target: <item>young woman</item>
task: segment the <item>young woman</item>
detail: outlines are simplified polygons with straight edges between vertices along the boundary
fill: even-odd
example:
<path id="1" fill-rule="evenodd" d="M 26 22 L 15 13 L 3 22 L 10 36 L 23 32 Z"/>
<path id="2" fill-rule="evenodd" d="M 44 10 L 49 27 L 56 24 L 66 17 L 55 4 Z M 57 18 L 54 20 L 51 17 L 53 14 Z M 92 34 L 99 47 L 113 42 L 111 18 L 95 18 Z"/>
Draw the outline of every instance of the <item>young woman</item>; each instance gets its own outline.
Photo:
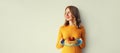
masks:
<path id="1" fill-rule="evenodd" d="M 85 48 L 85 41 L 86 43 L 85 38 L 85 29 L 83 25 L 82 26 L 81 21 L 79 11 L 77 7 L 73 6 L 67 6 L 65 9 L 65 15 L 64 13 L 65 18 L 65 22 L 64 25 L 60 26 L 59 30 L 58 35 L 56 46 L 58 49 L 62 48 L 62 53 L 82 53 L 82 49 Z"/>

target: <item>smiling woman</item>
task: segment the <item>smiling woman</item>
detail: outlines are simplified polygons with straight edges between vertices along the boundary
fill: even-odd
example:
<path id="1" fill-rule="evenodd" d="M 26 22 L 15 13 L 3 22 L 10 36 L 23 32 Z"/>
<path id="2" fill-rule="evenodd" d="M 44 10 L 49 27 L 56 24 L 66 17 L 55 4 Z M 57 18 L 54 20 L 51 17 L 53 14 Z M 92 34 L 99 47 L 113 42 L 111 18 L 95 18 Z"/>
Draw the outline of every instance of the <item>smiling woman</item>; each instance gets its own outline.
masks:
<path id="1" fill-rule="evenodd" d="M 82 49 L 85 48 L 85 41 L 86 43 L 85 38 L 85 29 L 83 25 L 81 23 L 79 12 L 78 8 L 74 6 L 67 6 L 65 9 L 65 15 L 64 13 L 65 18 L 65 22 L 64 25 L 60 26 L 60 27 L 57 40 L 56 46 L 58 49 L 62 48 L 62 53 L 82 53 Z"/>

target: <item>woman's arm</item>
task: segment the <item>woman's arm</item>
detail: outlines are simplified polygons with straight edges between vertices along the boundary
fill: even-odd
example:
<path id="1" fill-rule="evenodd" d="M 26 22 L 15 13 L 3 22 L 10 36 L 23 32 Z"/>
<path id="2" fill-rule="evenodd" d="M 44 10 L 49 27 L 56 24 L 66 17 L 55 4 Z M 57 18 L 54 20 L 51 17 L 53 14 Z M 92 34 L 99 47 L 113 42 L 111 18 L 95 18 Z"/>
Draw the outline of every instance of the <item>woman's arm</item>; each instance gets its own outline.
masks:
<path id="1" fill-rule="evenodd" d="M 85 29 L 82 25 L 81 31 L 81 35 L 82 43 L 80 46 L 80 48 L 85 48 L 86 44 L 85 33 Z"/>
<path id="2" fill-rule="evenodd" d="M 56 47 L 57 48 L 59 49 L 63 47 L 63 46 L 60 41 L 61 41 L 61 40 L 63 37 L 61 30 L 61 26 L 58 33 L 58 35 Z"/>

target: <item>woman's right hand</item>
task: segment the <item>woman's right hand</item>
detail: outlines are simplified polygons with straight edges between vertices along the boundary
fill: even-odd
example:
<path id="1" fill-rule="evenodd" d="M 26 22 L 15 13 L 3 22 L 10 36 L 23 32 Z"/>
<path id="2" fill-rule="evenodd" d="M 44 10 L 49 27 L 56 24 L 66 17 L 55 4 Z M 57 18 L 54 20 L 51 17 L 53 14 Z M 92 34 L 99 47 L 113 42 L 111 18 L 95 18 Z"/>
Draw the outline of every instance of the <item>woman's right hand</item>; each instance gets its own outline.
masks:
<path id="1" fill-rule="evenodd" d="M 65 40 L 63 38 L 60 40 L 60 42 L 63 46 L 65 42 Z"/>

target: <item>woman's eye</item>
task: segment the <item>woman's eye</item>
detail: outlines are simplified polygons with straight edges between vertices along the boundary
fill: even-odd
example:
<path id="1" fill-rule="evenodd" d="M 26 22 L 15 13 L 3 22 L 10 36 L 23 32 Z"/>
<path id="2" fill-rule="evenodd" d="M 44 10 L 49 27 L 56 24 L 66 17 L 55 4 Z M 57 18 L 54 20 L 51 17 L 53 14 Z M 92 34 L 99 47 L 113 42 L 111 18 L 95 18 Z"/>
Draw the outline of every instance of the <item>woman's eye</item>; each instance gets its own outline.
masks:
<path id="1" fill-rule="evenodd" d="M 66 12 L 65 13 L 66 15 Z"/>
<path id="2" fill-rule="evenodd" d="M 67 14 L 65 11 L 65 16 Z"/>

